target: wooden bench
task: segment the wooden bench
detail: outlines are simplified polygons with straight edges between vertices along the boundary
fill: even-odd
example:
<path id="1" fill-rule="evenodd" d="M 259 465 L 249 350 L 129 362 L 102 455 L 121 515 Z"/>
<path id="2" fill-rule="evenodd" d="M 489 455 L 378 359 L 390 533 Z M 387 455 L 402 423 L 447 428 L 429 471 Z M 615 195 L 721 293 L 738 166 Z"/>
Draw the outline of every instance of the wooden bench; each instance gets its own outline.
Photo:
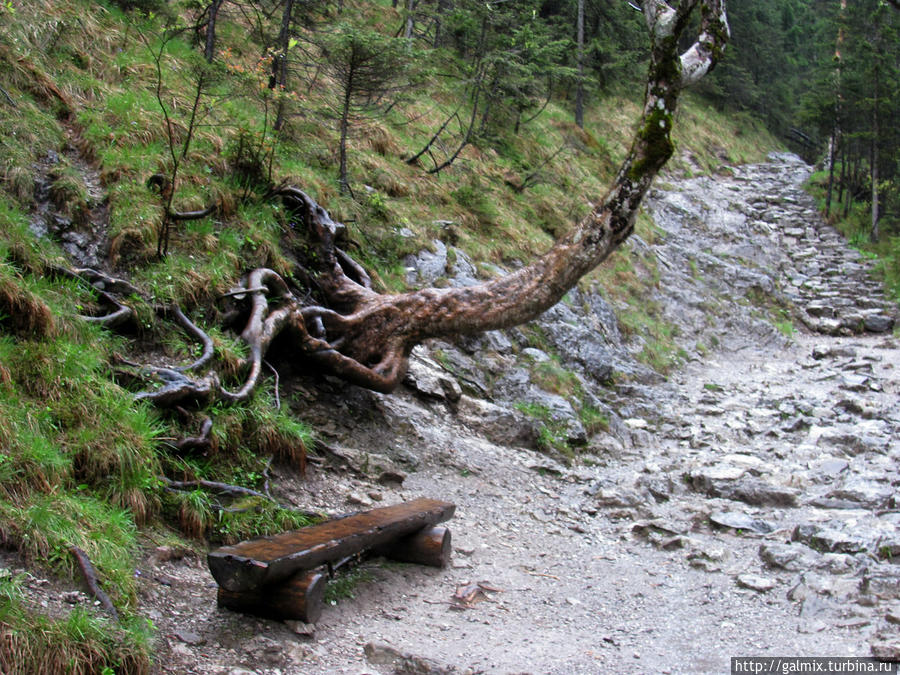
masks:
<path id="1" fill-rule="evenodd" d="M 311 624 L 320 617 L 324 601 L 326 575 L 312 570 L 366 551 L 403 561 L 442 567 L 450 561 L 451 543 L 449 528 L 435 526 L 453 516 L 456 505 L 441 501 L 421 498 L 406 503 L 375 509 L 300 529 L 219 548 L 208 553 L 208 566 L 219 586 L 218 606 L 276 619 L 297 619 Z"/>

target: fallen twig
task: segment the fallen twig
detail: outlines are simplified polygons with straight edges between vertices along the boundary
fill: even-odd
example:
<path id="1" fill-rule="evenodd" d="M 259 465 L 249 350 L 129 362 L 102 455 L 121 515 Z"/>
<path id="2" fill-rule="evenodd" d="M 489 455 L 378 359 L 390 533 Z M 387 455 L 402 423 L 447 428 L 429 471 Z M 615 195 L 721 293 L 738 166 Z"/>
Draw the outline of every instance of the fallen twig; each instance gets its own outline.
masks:
<path id="1" fill-rule="evenodd" d="M 17 105 L 15 101 L 6 90 L 2 87 L 0 87 L 0 91 L 12 107 L 17 108 Z"/>

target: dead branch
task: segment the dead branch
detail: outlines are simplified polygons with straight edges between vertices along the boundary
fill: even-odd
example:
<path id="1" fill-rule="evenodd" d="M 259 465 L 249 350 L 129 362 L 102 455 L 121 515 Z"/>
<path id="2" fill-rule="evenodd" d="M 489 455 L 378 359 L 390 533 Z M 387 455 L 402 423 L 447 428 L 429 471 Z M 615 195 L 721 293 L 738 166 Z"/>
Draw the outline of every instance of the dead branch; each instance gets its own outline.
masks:
<path id="1" fill-rule="evenodd" d="M 18 107 L 15 101 L 6 90 L 2 87 L 0 87 L 0 91 L 9 104 L 14 108 Z"/>
<path id="2" fill-rule="evenodd" d="M 97 573 L 89 558 L 85 552 L 75 545 L 71 545 L 69 550 L 75 558 L 83 575 L 91 594 L 99 601 L 101 606 L 110 614 L 115 621 L 119 620 L 118 613 L 111 599 L 100 586 Z"/>

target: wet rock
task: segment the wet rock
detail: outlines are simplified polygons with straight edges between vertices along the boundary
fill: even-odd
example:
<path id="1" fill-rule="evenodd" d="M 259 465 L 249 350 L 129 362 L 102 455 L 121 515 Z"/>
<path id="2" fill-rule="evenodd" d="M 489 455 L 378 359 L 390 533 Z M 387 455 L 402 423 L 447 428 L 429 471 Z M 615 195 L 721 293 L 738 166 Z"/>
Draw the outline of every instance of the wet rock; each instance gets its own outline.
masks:
<path id="1" fill-rule="evenodd" d="M 298 620 L 285 620 L 284 623 L 291 631 L 298 635 L 311 638 L 315 637 L 316 628 L 315 624 L 306 623 Z"/>
<path id="2" fill-rule="evenodd" d="M 463 393 L 456 379 L 451 376 L 436 362 L 426 355 L 426 351 L 423 347 L 419 346 L 413 350 L 408 366 L 408 371 L 404 380 L 404 384 L 427 396 L 439 399 L 444 399 L 454 403 L 458 401 Z"/>
<path id="3" fill-rule="evenodd" d="M 618 488 L 598 488 L 593 496 L 595 502 L 598 506 L 607 508 L 611 507 L 628 508 L 634 508 L 643 506 L 648 502 L 647 498 L 636 491 Z"/>
<path id="4" fill-rule="evenodd" d="M 569 470 L 560 463 L 549 457 L 541 457 L 526 463 L 526 467 L 543 475 L 553 475 L 558 477 L 562 477 L 569 474 Z"/>
<path id="5" fill-rule="evenodd" d="M 774 506 L 787 507 L 796 506 L 798 499 L 799 491 L 795 489 L 771 484 L 755 478 L 747 478 L 730 485 L 726 485 L 719 496 L 730 499 L 744 502 L 754 506 Z"/>
<path id="6" fill-rule="evenodd" d="M 387 644 L 370 642 L 364 646 L 364 652 L 367 660 L 370 664 L 378 666 L 389 666 L 393 675 L 455 675 L 459 672 L 456 668 L 442 665 L 434 660 L 403 652 Z"/>
<path id="7" fill-rule="evenodd" d="M 894 327 L 895 321 L 893 317 L 888 316 L 881 314 L 871 314 L 865 317 L 864 325 L 866 331 L 876 333 L 887 333 Z"/>
<path id="8" fill-rule="evenodd" d="M 173 634 L 177 639 L 186 644 L 197 646 L 206 644 L 207 640 L 199 634 L 189 630 L 183 629 L 179 630 L 176 630 Z"/>
<path id="9" fill-rule="evenodd" d="M 658 537 L 661 535 L 667 539 L 675 536 L 684 534 L 687 530 L 687 528 L 669 520 L 658 519 L 640 521 L 633 524 L 631 530 L 637 535 L 645 538 Z"/>
<path id="10" fill-rule="evenodd" d="M 815 551 L 802 544 L 784 544 L 773 543 L 760 545 L 759 557 L 769 567 L 791 571 L 801 571 L 811 568 L 821 556 Z"/>
<path id="11" fill-rule="evenodd" d="M 831 457 L 824 457 L 811 464 L 810 469 L 812 473 L 812 477 L 815 482 L 829 482 L 833 480 L 849 469 L 849 462 L 843 459 Z"/>
<path id="12" fill-rule="evenodd" d="M 739 501 L 755 506 L 796 506 L 799 493 L 796 489 L 771 484 L 757 478 L 749 477 L 740 478 L 746 473 L 744 468 L 725 465 L 710 470 L 706 469 L 689 473 L 688 478 L 693 488 L 710 496 Z"/>
<path id="13" fill-rule="evenodd" d="M 855 392 L 866 392 L 869 388 L 869 378 L 862 375 L 844 373 L 839 379 L 839 386 L 845 390 Z"/>
<path id="14" fill-rule="evenodd" d="M 637 485 L 647 491 L 658 502 L 662 502 L 667 501 L 674 496 L 683 492 L 683 487 L 678 483 L 667 476 L 660 477 L 654 476 L 641 476 L 638 480 Z"/>
<path id="15" fill-rule="evenodd" d="M 856 560 L 855 556 L 850 554 L 826 553 L 814 564 L 814 568 L 836 575 L 845 575 L 855 573 L 859 567 Z"/>
<path id="16" fill-rule="evenodd" d="M 809 432 L 810 439 L 820 445 L 826 445 L 836 447 L 849 456 L 854 456 L 868 452 L 884 452 L 888 441 L 884 436 L 872 434 L 869 428 L 861 424 L 853 427 L 812 427 Z M 870 420 L 871 423 L 877 420 Z"/>
<path id="17" fill-rule="evenodd" d="M 368 497 L 357 492 L 352 492 L 346 496 L 346 502 L 352 505 L 365 507 L 367 508 L 372 506 L 372 501 Z"/>
<path id="18" fill-rule="evenodd" d="M 721 563 L 728 559 L 729 555 L 726 549 L 721 546 L 711 545 L 700 542 L 692 541 L 686 557 L 689 564 L 693 567 L 699 568 L 709 572 L 721 570 Z"/>
<path id="19" fill-rule="evenodd" d="M 894 490 L 888 486 L 875 485 L 862 479 L 855 479 L 848 482 L 844 485 L 810 501 L 810 504 L 825 508 L 847 509 L 862 508 L 873 509 L 886 507 L 889 503 L 894 494 Z"/>
<path id="20" fill-rule="evenodd" d="M 876 659 L 887 662 L 896 662 L 900 661 L 900 641 L 889 642 L 883 641 L 879 641 L 870 643 L 871 654 Z"/>
<path id="21" fill-rule="evenodd" d="M 424 250 L 413 256 L 407 256 L 404 262 L 407 268 L 407 281 L 411 284 L 431 285 L 439 278 L 445 276 L 447 272 L 447 246 L 441 241 L 436 239 L 431 242 L 435 251 Z"/>
<path id="22" fill-rule="evenodd" d="M 900 574 L 893 570 L 884 569 L 891 566 L 880 565 L 875 569 L 871 569 L 866 572 L 859 584 L 859 592 L 871 594 L 883 600 L 895 600 L 900 598 Z"/>
<path id="23" fill-rule="evenodd" d="M 551 357 L 545 352 L 536 348 L 529 347 L 522 350 L 521 354 L 536 363 L 544 363 L 550 361 Z"/>
<path id="24" fill-rule="evenodd" d="M 763 534 L 767 534 L 772 532 L 776 529 L 774 525 L 764 520 L 752 517 L 740 512 L 725 512 L 720 511 L 711 513 L 708 519 L 716 525 L 736 530 L 741 530 Z"/>
<path id="25" fill-rule="evenodd" d="M 747 472 L 744 468 L 728 464 L 721 464 L 714 467 L 706 467 L 689 471 L 684 477 L 687 482 L 696 490 L 706 492 L 713 489 L 717 486 L 728 482 L 735 481 L 743 476 Z"/>
<path id="26" fill-rule="evenodd" d="M 736 577 L 736 582 L 738 586 L 759 592 L 767 592 L 773 589 L 777 584 L 776 580 L 752 574 L 742 574 Z"/>
<path id="27" fill-rule="evenodd" d="M 815 346 L 812 353 L 813 358 L 819 360 L 827 358 L 855 358 L 857 354 L 857 350 L 849 346 L 826 344 Z"/>
<path id="28" fill-rule="evenodd" d="M 854 553 L 865 551 L 868 547 L 867 542 L 863 539 L 835 529 L 813 525 L 797 525 L 792 534 L 792 540 L 803 543 L 820 552 L 833 552 Z"/>
<path id="29" fill-rule="evenodd" d="M 533 446 L 537 438 L 533 422 L 523 414 L 513 409 L 497 405 L 481 399 L 473 398 L 463 395 L 460 400 L 458 414 L 461 421 L 474 431 L 495 443 L 514 446 Z"/>

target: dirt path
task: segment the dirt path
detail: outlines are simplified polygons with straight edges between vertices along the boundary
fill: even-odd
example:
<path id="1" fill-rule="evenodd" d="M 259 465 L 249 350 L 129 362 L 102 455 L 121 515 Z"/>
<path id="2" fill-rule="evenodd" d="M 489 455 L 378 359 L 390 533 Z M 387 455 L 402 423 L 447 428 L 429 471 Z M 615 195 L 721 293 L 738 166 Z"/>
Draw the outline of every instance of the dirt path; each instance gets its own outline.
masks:
<path id="1" fill-rule="evenodd" d="M 683 181 L 670 189 L 675 210 L 688 220 L 700 213 L 724 235 L 711 243 L 729 250 L 744 248 L 762 229 L 788 245 L 775 267 L 798 317 L 817 333 L 796 334 L 792 341 L 733 329 L 744 324 L 734 315 L 724 348 L 692 363 L 664 384 L 616 391 L 622 413 L 614 439 L 570 468 L 532 451 L 490 442 L 472 428 L 473 410 L 489 404 L 404 394 L 340 399 L 324 407 L 337 419 L 346 411 L 362 410 L 353 432 L 368 465 L 385 446 L 414 447 L 417 465 L 400 488 L 383 486 L 349 471 L 319 471 L 292 489 L 293 501 L 341 512 L 422 495 L 455 501 L 459 508 L 452 522 L 454 557 L 449 569 L 437 570 L 372 560 L 357 568 L 345 596 L 327 608 L 315 630 L 241 616 L 215 607 L 215 586 L 200 559 L 149 561 L 143 601 L 161 634 L 161 671 L 185 673 L 566 673 L 723 673 L 734 656 L 841 656 L 898 655 L 900 575 L 898 525 L 900 349 L 893 338 L 852 332 L 867 327 L 884 329 L 890 313 L 868 279 L 865 264 L 816 218 L 809 202 L 796 187 L 806 171 L 793 158 L 776 158 L 772 165 L 742 170 L 716 188 L 730 194 L 727 208 L 700 182 Z M 680 254 L 714 267 L 701 253 L 686 251 L 675 221 L 668 223 L 669 247 L 658 253 L 672 261 Z M 481 582 L 481 600 L 467 610 L 450 606 L 457 588 Z M 740 240 L 731 213 L 741 209 L 749 228 Z"/>

